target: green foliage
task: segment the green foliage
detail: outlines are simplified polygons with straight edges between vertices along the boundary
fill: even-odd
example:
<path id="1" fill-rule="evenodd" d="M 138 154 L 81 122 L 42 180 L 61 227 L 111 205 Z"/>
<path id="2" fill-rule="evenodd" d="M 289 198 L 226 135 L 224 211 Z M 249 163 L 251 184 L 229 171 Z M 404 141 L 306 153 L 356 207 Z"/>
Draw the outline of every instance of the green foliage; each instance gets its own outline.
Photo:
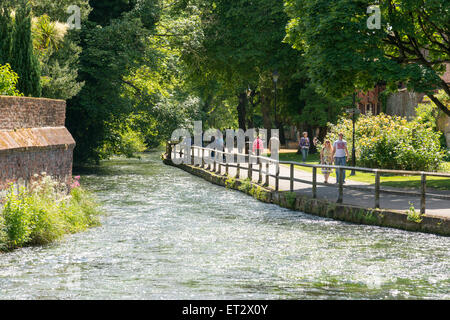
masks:
<path id="1" fill-rule="evenodd" d="M 228 177 L 230 178 L 226 179 L 225 184 L 226 188 L 229 189 L 235 189 L 236 185 L 236 179 L 232 177 Z"/>
<path id="2" fill-rule="evenodd" d="M 81 20 L 85 20 L 91 11 L 91 7 L 89 5 L 89 0 L 34 0 L 30 0 L 33 12 L 35 16 L 39 16 L 48 15 L 52 21 L 66 22 L 70 16 L 67 12 L 68 7 L 72 5 L 76 5 L 80 8 Z"/>
<path id="3" fill-rule="evenodd" d="M 259 186 L 258 186 L 255 191 L 254 197 L 255 195 L 257 199 L 258 199 L 265 202 L 268 200 L 269 194 L 269 193 Z"/>
<path id="4" fill-rule="evenodd" d="M 416 211 L 414 206 L 413 203 L 410 202 L 410 207 L 407 211 L 407 220 L 413 222 L 417 223 L 421 223 L 423 219 L 422 220 L 423 216 L 420 212 Z"/>
<path id="5" fill-rule="evenodd" d="M 450 148 L 447 148 L 445 152 L 444 150 L 444 156 L 443 160 L 447 162 L 450 162 Z"/>
<path id="6" fill-rule="evenodd" d="M 0 95 L 15 96 L 19 96 L 21 95 L 17 89 L 16 90 L 16 86 L 18 81 L 18 76 L 11 68 L 9 64 L 3 65 L 5 66 L 0 65 Z"/>
<path id="7" fill-rule="evenodd" d="M 404 118 L 382 114 L 376 116 L 364 115 L 360 116 L 356 123 L 355 141 L 357 160 L 358 165 L 373 168 L 378 168 L 404 170 L 413 170 L 434 171 L 438 170 L 443 158 L 443 154 L 439 141 L 440 133 L 434 131 L 427 125 L 414 120 L 409 122 Z M 350 119 L 341 118 L 336 125 L 330 124 L 331 130 L 326 137 L 332 141 L 337 140 L 338 132 L 344 132 L 344 138 L 348 143 L 349 149 L 352 145 L 352 123 Z"/>
<path id="8" fill-rule="evenodd" d="M 426 97 L 425 97 L 422 102 L 417 106 L 416 111 L 416 121 L 420 122 L 436 131 L 440 131 L 441 135 L 440 140 L 442 149 L 450 148 L 447 144 L 446 138 L 444 132 L 447 115 L 444 114 L 433 101 Z M 441 90 L 434 96 L 446 107 L 450 108 L 450 96 L 447 96 L 443 90 Z M 449 149 L 445 154 L 444 160 L 449 161 Z"/>
<path id="9" fill-rule="evenodd" d="M 308 68 L 308 73 L 312 80 L 323 91 L 335 97 L 340 97 L 353 93 L 355 89 L 371 89 L 381 81 L 386 82 L 388 89 L 394 92 L 400 82 L 416 92 L 424 92 L 437 103 L 439 108 L 449 116 L 450 112 L 433 94 L 436 88 L 442 88 L 450 95 L 449 86 L 439 78 L 445 70 L 445 63 L 448 59 L 448 41 L 445 35 L 449 32 L 448 23 L 450 19 L 447 0 L 422 1 L 418 0 L 378 1 L 381 12 L 381 28 L 370 30 L 366 24 L 370 14 L 366 14 L 369 2 L 361 0 L 342 0 L 338 1 L 320 0 L 286 0 L 286 10 L 291 18 L 287 28 L 286 40 L 295 48 L 304 53 Z"/>
<path id="10" fill-rule="evenodd" d="M 140 157 L 136 154 L 139 153 L 144 152 L 147 148 L 145 141 L 145 136 L 141 131 L 137 130 L 133 130 L 130 125 L 131 124 L 126 123 L 119 126 L 113 133 L 114 137 L 105 141 L 101 151 L 102 158 L 106 158 L 115 155 L 123 155 L 129 158 Z"/>
<path id="11" fill-rule="evenodd" d="M 47 98 L 60 99 L 68 100 L 77 94 L 81 89 L 83 83 L 77 81 L 78 73 L 78 62 L 81 49 L 76 43 L 73 32 L 67 31 L 65 25 L 50 20 L 49 16 L 45 14 L 36 19 L 32 28 L 34 49 L 38 55 L 41 71 L 41 75 L 42 95 Z"/>
<path id="12" fill-rule="evenodd" d="M 284 194 L 285 196 L 286 203 L 288 207 L 293 209 L 295 208 L 296 198 L 296 193 L 294 192 L 287 192 Z"/>
<path id="13" fill-rule="evenodd" d="M 33 45 L 31 31 L 31 8 L 27 0 L 21 0 L 16 10 L 12 38 L 12 43 L 11 52 L 9 60 L 11 66 L 19 76 L 19 80 L 17 86 L 19 91 L 23 93 L 26 96 L 41 97 L 40 73 L 40 69 L 38 60 L 33 51 Z"/>
<path id="14" fill-rule="evenodd" d="M 377 222 L 377 216 L 372 212 L 366 212 L 364 215 L 364 219 L 365 223 L 370 224 L 376 224 Z"/>
<path id="15" fill-rule="evenodd" d="M 80 59 L 79 80 L 86 82 L 78 95 L 68 101 L 67 120 L 67 126 L 77 142 L 74 156 L 76 161 L 80 162 L 92 160 L 98 161 L 101 157 L 101 148 L 108 139 L 114 140 L 115 120 L 126 118 L 130 114 L 139 110 L 152 111 L 158 99 L 139 83 L 135 82 L 133 77 L 139 68 L 153 66 L 154 51 L 148 44 L 148 38 L 150 30 L 145 27 L 147 25 L 141 16 L 135 12 L 136 8 L 130 4 L 138 5 L 135 1 L 97 1 L 89 17 L 90 21 L 85 22 L 80 33 L 82 48 Z M 157 11 L 156 3 L 152 8 Z"/>
<path id="16" fill-rule="evenodd" d="M 11 16 L 10 8 L 8 7 L 2 2 L 0 5 L 0 65 L 8 62 L 10 57 L 12 42 L 13 22 Z"/>
<path id="17" fill-rule="evenodd" d="M 416 108 L 416 121 L 434 130 L 437 130 L 437 119 L 439 111 L 435 104 L 429 102 L 429 100 L 422 103 L 420 103 Z"/>
<path id="18" fill-rule="evenodd" d="M 25 198 L 23 189 L 17 196 L 15 195 L 12 186 L 6 198 L 6 202 L 2 212 L 2 215 L 5 222 L 4 225 L 10 247 L 19 247 L 30 241 L 30 235 L 32 231 L 32 223 L 30 211 L 31 202 L 31 198 Z"/>
<path id="19" fill-rule="evenodd" d="M 4 205 L 0 213 L 0 249 L 5 250 L 31 245 L 46 244 L 59 239 L 66 233 L 73 233 L 85 230 L 90 227 L 98 225 L 99 205 L 90 193 L 80 187 L 73 188 L 69 194 L 65 184 L 59 183 L 48 176 L 44 175 L 35 181 L 30 189 L 20 188 L 19 193 L 15 192 L 15 188 L 11 186 L 4 201 Z"/>
<path id="20" fill-rule="evenodd" d="M 251 180 L 249 179 L 245 179 L 241 184 L 238 189 L 243 192 L 247 193 L 248 195 L 252 189 L 253 185 Z"/>

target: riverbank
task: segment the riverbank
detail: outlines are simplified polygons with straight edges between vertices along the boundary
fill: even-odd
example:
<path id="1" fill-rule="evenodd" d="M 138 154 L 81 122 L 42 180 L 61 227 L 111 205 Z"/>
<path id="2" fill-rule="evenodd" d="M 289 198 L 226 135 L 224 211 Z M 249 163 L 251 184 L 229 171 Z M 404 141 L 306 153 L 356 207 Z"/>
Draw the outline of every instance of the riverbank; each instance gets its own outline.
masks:
<path id="1" fill-rule="evenodd" d="M 427 215 L 420 217 L 416 216 L 415 212 L 404 212 L 397 210 L 390 210 L 367 208 L 346 204 L 340 204 L 322 199 L 315 199 L 297 192 L 275 191 L 269 187 L 263 187 L 249 180 L 238 179 L 231 177 L 214 173 L 198 167 L 183 164 L 177 165 L 173 163 L 170 159 L 163 157 L 163 162 L 167 165 L 173 166 L 181 169 L 215 184 L 244 192 L 263 202 L 276 204 L 282 207 L 314 215 L 352 223 L 394 228 L 409 231 L 429 233 L 444 236 L 450 236 L 450 219 L 446 217 L 439 217 Z"/>
<path id="2" fill-rule="evenodd" d="M 98 217 L 101 213 L 100 206 L 91 193 L 81 188 L 78 179 L 74 180 L 71 186 L 59 182 L 44 174 L 36 177 L 36 181 L 32 182 L 28 188 L 11 185 L 6 194 L 0 201 L 0 252 L 5 252 L 24 247 L 50 244 L 60 239 L 65 235 L 77 233 L 99 225 Z"/>

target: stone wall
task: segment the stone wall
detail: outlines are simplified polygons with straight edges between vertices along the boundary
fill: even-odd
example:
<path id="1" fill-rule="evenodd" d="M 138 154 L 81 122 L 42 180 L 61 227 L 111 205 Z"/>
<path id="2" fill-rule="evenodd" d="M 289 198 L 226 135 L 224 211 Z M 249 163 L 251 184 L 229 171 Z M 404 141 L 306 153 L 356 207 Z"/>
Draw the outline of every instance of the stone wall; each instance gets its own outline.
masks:
<path id="1" fill-rule="evenodd" d="M 0 190 L 5 188 L 10 182 L 27 181 L 35 174 L 46 173 L 66 182 L 70 181 L 72 173 L 73 150 L 75 146 L 75 142 L 68 130 L 64 127 L 66 103 L 61 100 L 41 99 L 21 97 L 12 97 L 0 96 Z"/>
<path id="2" fill-rule="evenodd" d="M 424 94 L 421 94 L 404 90 L 391 94 L 387 99 L 386 106 L 386 113 L 390 115 L 395 115 L 405 117 L 412 119 L 416 115 L 415 110 L 418 104 L 423 100 Z"/>
<path id="3" fill-rule="evenodd" d="M 449 117 L 445 114 L 442 111 L 437 121 L 437 125 L 438 129 L 439 130 L 444 133 L 446 139 L 447 147 L 450 148 L 450 117 Z"/>

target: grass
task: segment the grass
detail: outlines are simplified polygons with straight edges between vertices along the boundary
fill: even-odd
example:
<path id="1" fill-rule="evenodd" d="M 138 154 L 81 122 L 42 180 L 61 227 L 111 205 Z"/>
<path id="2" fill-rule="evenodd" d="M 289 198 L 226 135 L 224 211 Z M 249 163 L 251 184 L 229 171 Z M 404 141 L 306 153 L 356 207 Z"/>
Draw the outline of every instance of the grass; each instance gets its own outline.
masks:
<path id="1" fill-rule="evenodd" d="M 402 188 L 413 188 L 415 189 L 420 188 L 421 182 L 421 176 L 390 176 L 381 176 L 380 182 L 382 186 Z M 450 179 L 442 177 L 427 177 L 427 187 L 439 190 L 450 190 Z M 375 179 L 375 175 L 370 173 L 356 172 L 356 175 L 350 177 L 347 171 L 347 179 L 365 183 L 374 184 Z M 302 162 L 302 156 L 295 153 L 279 153 L 279 159 L 283 161 L 289 161 Z M 308 164 L 319 164 L 319 154 L 310 154 L 306 162 Z M 450 173 L 450 162 L 444 162 L 440 171 Z M 312 173 L 312 168 L 297 166 L 295 168 Z M 330 176 L 336 178 L 334 171 Z"/>
<path id="2" fill-rule="evenodd" d="M 99 224 L 98 216 L 101 212 L 99 205 L 90 193 L 80 187 L 77 179 L 72 185 L 70 192 L 68 186 L 55 180 L 48 176 L 43 176 L 40 180 L 33 182 L 30 188 L 21 187 L 18 191 L 12 185 L 0 205 L 0 252 L 27 246 L 42 245 L 56 241 L 65 235 L 83 231 Z"/>

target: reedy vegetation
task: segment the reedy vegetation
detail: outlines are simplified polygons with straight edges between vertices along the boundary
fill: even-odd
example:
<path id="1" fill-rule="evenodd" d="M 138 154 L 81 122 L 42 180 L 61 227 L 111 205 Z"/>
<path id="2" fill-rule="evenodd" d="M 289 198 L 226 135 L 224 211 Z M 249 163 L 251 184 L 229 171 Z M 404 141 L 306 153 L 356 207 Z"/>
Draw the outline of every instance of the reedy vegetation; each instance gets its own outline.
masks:
<path id="1" fill-rule="evenodd" d="M 47 244 L 59 239 L 65 234 L 80 232 L 99 224 L 98 216 L 101 212 L 99 205 L 90 193 L 79 186 L 78 180 L 73 181 L 70 191 L 66 184 L 56 181 L 44 173 L 40 176 L 36 175 L 29 189 L 22 187 L 17 191 L 16 187 L 11 186 L 3 200 L 3 204 L 0 208 L 0 251 L 5 251 L 26 246 Z"/>

